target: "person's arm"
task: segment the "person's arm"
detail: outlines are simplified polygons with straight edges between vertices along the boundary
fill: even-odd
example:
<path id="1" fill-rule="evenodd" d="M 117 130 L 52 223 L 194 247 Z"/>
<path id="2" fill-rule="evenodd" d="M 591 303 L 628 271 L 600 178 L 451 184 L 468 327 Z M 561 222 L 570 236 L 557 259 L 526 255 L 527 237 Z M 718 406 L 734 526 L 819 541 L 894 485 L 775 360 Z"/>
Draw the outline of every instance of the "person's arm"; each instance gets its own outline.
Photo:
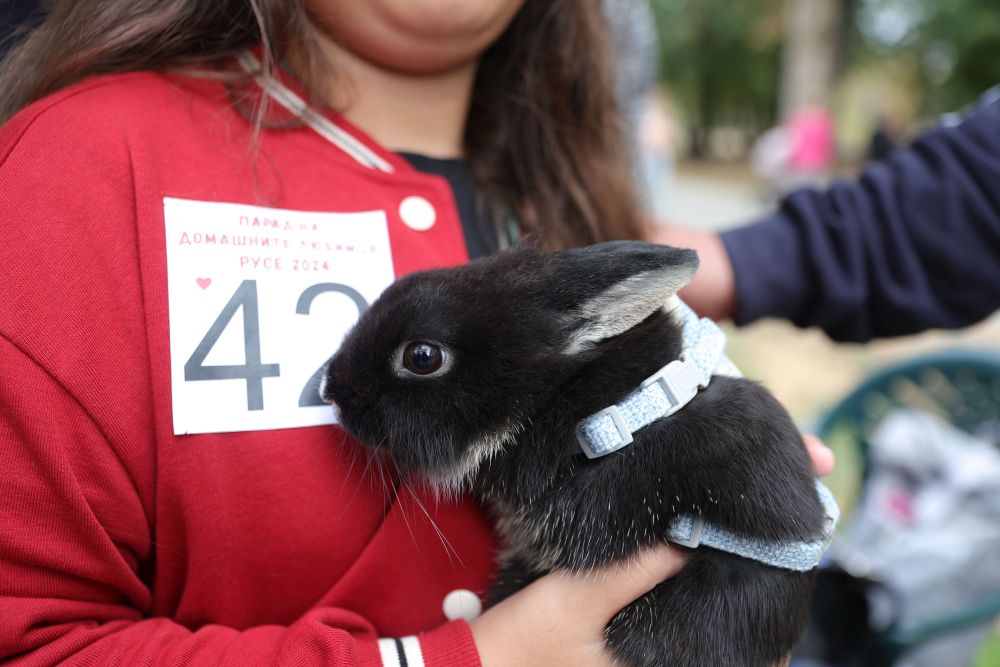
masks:
<path id="1" fill-rule="evenodd" d="M 715 235 L 683 230 L 652 231 L 651 240 L 701 249 L 702 269 L 689 290 L 681 294 L 696 310 L 716 317 L 730 315 L 741 325 L 765 316 L 785 317 L 800 326 L 819 326 L 836 340 L 855 341 L 912 333 L 929 328 L 957 328 L 979 321 L 1000 307 L 1000 94 L 985 97 L 978 108 L 958 125 L 936 127 L 885 161 L 869 166 L 857 181 L 838 183 L 826 190 L 801 190 L 787 197 L 777 212 L 757 223 Z"/>

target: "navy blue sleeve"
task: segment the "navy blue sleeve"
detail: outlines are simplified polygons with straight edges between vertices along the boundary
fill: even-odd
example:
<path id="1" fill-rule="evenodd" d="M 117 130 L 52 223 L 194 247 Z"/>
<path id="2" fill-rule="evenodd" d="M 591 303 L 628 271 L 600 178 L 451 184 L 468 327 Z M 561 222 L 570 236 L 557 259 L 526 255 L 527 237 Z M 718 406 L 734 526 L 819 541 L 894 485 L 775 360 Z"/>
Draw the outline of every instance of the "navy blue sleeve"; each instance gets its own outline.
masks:
<path id="1" fill-rule="evenodd" d="M 957 328 L 979 321 L 1000 307 L 1000 89 L 994 89 L 962 120 L 937 127 L 882 162 L 869 165 L 858 180 L 836 184 L 825 190 L 802 190 L 787 197 L 776 214 L 748 226 L 723 233 L 722 237 L 733 264 L 737 294 L 737 323 L 744 324 L 764 316 L 782 317 L 802 326 L 818 326 L 835 340 L 854 341 L 912 333 L 931 328 Z"/>

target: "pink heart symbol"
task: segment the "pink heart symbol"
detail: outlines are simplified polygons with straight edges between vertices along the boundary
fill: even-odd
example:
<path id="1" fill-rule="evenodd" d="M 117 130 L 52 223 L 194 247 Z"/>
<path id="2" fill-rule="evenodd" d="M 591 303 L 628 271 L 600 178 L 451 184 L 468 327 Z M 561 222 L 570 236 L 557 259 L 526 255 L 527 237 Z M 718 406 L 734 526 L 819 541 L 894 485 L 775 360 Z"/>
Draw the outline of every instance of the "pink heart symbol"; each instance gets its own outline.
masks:
<path id="1" fill-rule="evenodd" d="M 212 281 L 210 278 L 196 278 L 196 282 L 203 290 L 208 288 L 211 285 Z"/>

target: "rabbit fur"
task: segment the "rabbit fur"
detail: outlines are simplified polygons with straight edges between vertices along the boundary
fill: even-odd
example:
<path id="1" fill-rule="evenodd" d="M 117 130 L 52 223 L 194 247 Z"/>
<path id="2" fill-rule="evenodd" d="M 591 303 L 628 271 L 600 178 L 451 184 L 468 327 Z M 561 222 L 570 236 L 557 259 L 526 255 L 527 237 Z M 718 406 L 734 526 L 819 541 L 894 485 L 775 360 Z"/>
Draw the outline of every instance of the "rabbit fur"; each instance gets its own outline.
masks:
<path id="1" fill-rule="evenodd" d="M 599 459 L 587 460 L 573 434 L 578 421 L 623 399 L 647 377 L 681 354 L 683 332 L 664 304 L 693 276 L 698 260 L 693 251 L 637 242 L 615 242 L 549 254 L 527 243 L 461 267 L 410 274 L 390 286 L 350 331 L 328 366 L 321 392 L 335 406 L 341 426 L 356 439 L 388 454 L 402 473 L 421 476 L 444 493 L 471 489 L 494 515 L 505 546 L 491 601 L 497 602 L 553 569 L 584 571 L 628 557 L 647 546 L 663 542 L 666 528 L 678 513 L 699 513 L 710 523 L 744 536 L 772 540 L 809 540 L 821 533 L 824 515 L 801 436 L 784 409 L 763 387 L 747 379 L 717 376 L 685 408 L 636 432 L 633 444 Z M 685 569 L 621 611 L 607 626 L 607 644 L 620 664 L 636 667 L 766 667 L 786 659 L 804 628 L 814 574 L 776 568 L 705 547 L 694 549 Z M 436 348 L 441 368 L 427 375 L 415 374 L 406 365 L 426 361 Z M 412 344 L 429 344 L 416 359 Z"/>

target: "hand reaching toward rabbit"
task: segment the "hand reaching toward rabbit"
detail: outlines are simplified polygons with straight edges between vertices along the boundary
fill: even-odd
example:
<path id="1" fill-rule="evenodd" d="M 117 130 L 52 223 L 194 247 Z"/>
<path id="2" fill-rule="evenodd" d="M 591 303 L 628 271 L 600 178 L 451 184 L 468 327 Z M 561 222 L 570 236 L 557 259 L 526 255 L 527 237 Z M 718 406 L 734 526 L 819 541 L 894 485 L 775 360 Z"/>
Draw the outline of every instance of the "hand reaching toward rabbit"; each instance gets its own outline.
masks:
<path id="1" fill-rule="evenodd" d="M 698 251 L 700 263 L 699 269 L 693 279 L 680 293 L 683 300 L 699 314 L 716 320 L 720 320 L 734 317 L 736 310 L 736 290 L 733 269 L 727 252 L 720 236 L 713 233 L 666 224 L 657 224 L 648 226 L 647 239 L 652 242 L 694 249 Z"/>
<path id="2" fill-rule="evenodd" d="M 605 647 L 604 631 L 610 620 L 618 611 L 653 588 L 658 583 L 675 575 L 685 564 L 686 556 L 681 549 L 667 545 L 647 550 L 626 563 L 612 565 L 584 575 L 557 571 L 543 577 L 490 609 L 470 624 L 483 667 L 534 666 L 610 667 L 614 660 Z M 803 438 L 817 475 L 826 475 L 833 471 L 834 455 L 816 435 L 804 434 Z"/>
<path id="3" fill-rule="evenodd" d="M 833 451 L 826 446 L 819 437 L 811 434 L 803 434 L 803 440 L 810 457 L 812 463 L 813 469 L 817 476 L 826 476 L 833 472 L 835 461 L 835 457 Z"/>

